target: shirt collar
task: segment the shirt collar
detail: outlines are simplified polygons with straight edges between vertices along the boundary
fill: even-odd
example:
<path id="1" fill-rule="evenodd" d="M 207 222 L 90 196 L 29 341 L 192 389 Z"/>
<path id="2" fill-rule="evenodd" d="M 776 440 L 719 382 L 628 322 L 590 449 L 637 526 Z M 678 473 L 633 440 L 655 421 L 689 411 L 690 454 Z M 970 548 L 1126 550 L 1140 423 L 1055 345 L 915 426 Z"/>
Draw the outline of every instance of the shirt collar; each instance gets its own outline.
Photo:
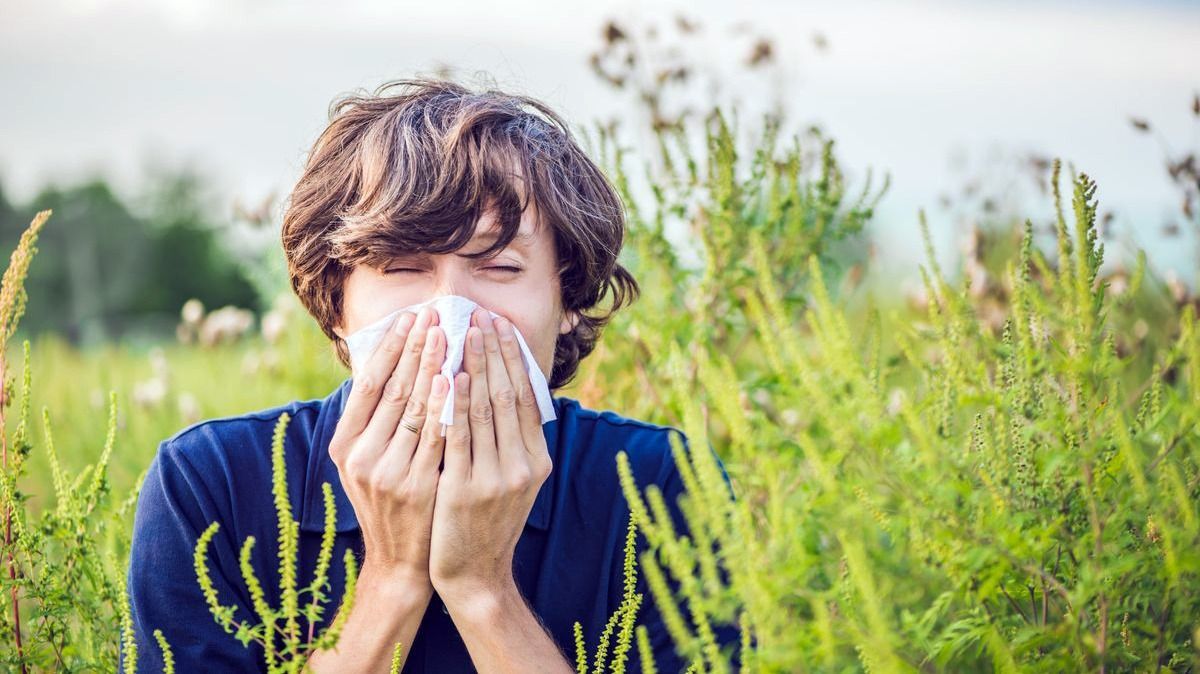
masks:
<path id="1" fill-rule="evenodd" d="M 328 396 L 322 401 L 316 420 L 305 478 L 299 523 L 301 530 L 318 533 L 324 531 L 324 509 L 321 483 L 328 482 L 332 488 L 336 509 L 336 531 L 347 532 L 358 529 L 359 525 L 351 503 L 342 486 L 337 468 L 328 453 L 328 446 L 345 406 L 353 378 L 347 378 Z M 540 488 L 527 519 L 527 525 L 543 530 L 548 528 L 552 506 L 551 496 L 558 471 L 558 448 L 559 428 L 563 413 L 567 408 L 562 398 L 553 397 L 556 419 L 543 424 L 548 450 L 555 467 Z"/>

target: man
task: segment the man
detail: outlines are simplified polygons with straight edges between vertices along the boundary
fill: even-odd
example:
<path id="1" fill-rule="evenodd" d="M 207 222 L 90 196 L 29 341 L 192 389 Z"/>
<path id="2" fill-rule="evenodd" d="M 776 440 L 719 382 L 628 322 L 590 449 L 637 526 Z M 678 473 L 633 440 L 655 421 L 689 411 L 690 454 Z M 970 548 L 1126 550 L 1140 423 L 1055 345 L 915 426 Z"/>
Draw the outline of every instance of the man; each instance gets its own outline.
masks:
<path id="1" fill-rule="evenodd" d="M 537 100 L 430 79 L 396 81 L 369 95 L 346 97 L 336 105 L 289 200 L 283 224 L 283 244 L 295 293 L 332 341 L 342 364 L 351 367 L 346 337 L 396 310 L 446 295 L 463 296 L 478 304 L 466 335 L 462 371 L 454 380 L 454 421 L 442 436 L 438 420 L 450 383 L 440 372 L 448 344 L 435 311 L 402 312 L 364 364 L 327 397 L 196 424 L 163 441 L 141 491 L 135 523 L 128 580 L 140 672 L 163 667 L 152 633 L 161 628 L 180 671 L 257 671 L 265 668 L 261 646 L 244 647 L 213 620 L 195 577 L 192 552 L 199 534 L 214 520 L 222 525 L 209 546 L 208 567 L 221 603 L 235 605 L 235 619 L 257 621 L 237 557 L 246 536 L 257 540 L 252 563 L 270 605 L 279 604 L 275 511 L 270 490 L 272 432 L 281 412 L 291 415 L 284 439 L 289 495 L 300 529 L 298 583 L 310 582 L 316 562 L 324 516 L 321 483 L 331 483 L 337 508 L 334 561 L 352 549 L 361 564 L 355 595 L 337 649 L 313 652 L 307 663 L 316 672 L 387 671 L 395 643 L 401 643 L 404 672 L 574 672 L 573 622 L 581 622 L 590 652 L 622 595 L 623 547 L 629 512 L 617 480 L 616 453 L 626 451 L 639 489 L 656 484 L 672 508 L 678 530 L 687 531 L 676 501 L 683 489 L 668 438 L 676 429 L 583 408 L 572 398 L 554 397 L 555 420 L 542 424 L 515 336 L 519 330 L 552 391 L 568 384 L 614 311 L 637 296 L 637 281 L 616 261 L 625 225 L 620 197 L 555 114 Z M 637 623 L 647 626 L 660 673 L 683 669 L 652 596 L 639 578 L 645 598 Z M 345 590 L 344 572 L 332 565 L 329 594 L 335 600 L 315 627 L 326 627 Z M 606 313 L 590 313 L 610 289 L 615 301 Z M 736 646 L 736 630 L 720 629 L 721 643 Z M 627 670 L 641 671 L 634 652 Z"/>

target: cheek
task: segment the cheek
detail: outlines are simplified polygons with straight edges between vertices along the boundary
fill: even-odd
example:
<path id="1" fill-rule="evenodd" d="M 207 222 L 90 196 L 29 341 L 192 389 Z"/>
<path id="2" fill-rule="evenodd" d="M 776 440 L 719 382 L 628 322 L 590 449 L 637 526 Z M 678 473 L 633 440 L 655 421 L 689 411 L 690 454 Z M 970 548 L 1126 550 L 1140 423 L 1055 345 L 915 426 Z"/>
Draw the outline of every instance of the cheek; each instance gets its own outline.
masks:
<path id="1" fill-rule="evenodd" d="M 345 334 L 350 334 L 369 322 L 375 314 L 369 299 L 371 295 L 369 285 L 356 273 L 347 278 L 342 288 L 341 309 L 342 324 Z"/>
<path id="2" fill-rule="evenodd" d="M 420 289 L 401 285 L 372 270 L 358 267 L 345 279 L 342 288 L 342 319 L 346 334 L 350 334 L 362 327 L 378 320 L 388 313 L 398 308 L 419 303 L 427 299 Z"/>
<path id="3" fill-rule="evenodd" d="M 499 310 L 495 309 L 491 310 L 511 321 L 519 332 L 545 374 L 553 358 L 555 345 L 558 334 L 558 318 L 544 311 L 520 312 L 516 310 L 507 310 L 503 307 Z"/>

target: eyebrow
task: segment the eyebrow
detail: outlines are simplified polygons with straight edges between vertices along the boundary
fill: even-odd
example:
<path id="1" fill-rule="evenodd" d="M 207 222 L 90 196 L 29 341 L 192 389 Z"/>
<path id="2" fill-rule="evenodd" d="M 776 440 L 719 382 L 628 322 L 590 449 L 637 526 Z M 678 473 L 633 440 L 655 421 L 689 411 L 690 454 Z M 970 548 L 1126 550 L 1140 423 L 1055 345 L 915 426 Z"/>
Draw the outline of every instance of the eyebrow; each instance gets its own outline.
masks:
<path id="1" fill-rule="evenodd" d="M 532 232 L 525 231 L 521 232 L 519 231 L 510 243 L 523 247 L 531 243 L 535 237 Z M 493 230 L 476 233 L 472 240 L 477 239 L 484 243 L 489 243 L 494 241 L 500 236 L 500 232 Z"/>
<path id="2" fill-rule="evenodd" d="M 515 248 L 527 254 L 535 238 L 533 232 L 523 231 L 519 231 L 505 248 L 496 251 L 493 255 L 510 248 Z M 469 245 L 477 242 L 483 244 L 478 250 L 485 249 L 500 236 L 500 232 L 496 230 L 490 230 L 483 232 L 478 232 L 473 236 Z M 462 257 L 466 256 L 462 253 L 454 253 Z"/>
<path id="3" fill-rule="evenodd" d="M 510 241 L 509 245 L 527 252 L 536 237 L 532 232 L 524 231 L 518 231 L 514 238 Z M 500 233 L 495 230 L 490 230 L 485 232 L 477 232 L 472 238 L 471 243 L 478 241 L 485 244 L 493 242 L 499 237 Z M 395 255 L 393 258 L 404 259 L 412 259 L 428 257 L 428 253 L 420 252 L 422 253 L 411 253 Z M 453 253 L 461 257 L 467 257 L 464 253 Z M 487 248 L 486 244 L 483 248 Z"/>

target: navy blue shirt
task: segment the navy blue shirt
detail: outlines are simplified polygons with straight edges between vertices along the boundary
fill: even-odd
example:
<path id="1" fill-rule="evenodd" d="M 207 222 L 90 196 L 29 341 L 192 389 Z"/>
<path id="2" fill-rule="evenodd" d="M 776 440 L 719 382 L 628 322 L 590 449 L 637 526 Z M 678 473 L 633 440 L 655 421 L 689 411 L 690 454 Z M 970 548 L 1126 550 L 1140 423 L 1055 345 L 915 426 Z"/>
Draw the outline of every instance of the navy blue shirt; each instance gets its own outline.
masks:
<path id="1" fill-rule="evenodd" d="M 208 568 L 222 605 L 235 605 L 234 619 L 260 624 L 239 567 L 239 554 L 246 537 L 255 536 L 252 563 L 271 607 L 279 607 L 277 522 L 271 489 L 271 440 L 281 412 L 290 414 L 284 446 L 290 504 L 300 530 L 297 584 L 302 588 L 312 582 L 323 528 L 322 482 L 330 483 L 335 497 L 337 538 L 329 571 L 330 599 L 315 629 L 323 629 L 337 612 L 344 590 L 344 553 L 353 549 L 361 568 L 364 547 L 353 507 L 341 486 L 338 471 L 327 450 L 353 381 L 348 378 L 326 398 L 295 402 L 243 415 L 206 420 L 183 429 L 161 443 L 142 486 L 135 515 L 128 581 L 139 673 L 163 671 L 162 655 L 152 632 L 160 628 L 173 653 L 177 671 L 266 672 L 265 657 L 259 644 L 243 645 L 220 627 L 211 614 L 196 579 L 193 557 L 196 540 L 213 520 L 221 526 L 208 548 Z M 684 489 L 672 453 L 668 435 L 675 432 L 686 445 L 687 439 L 680 430 L 584 408 L 574 398 L 554 397 L 557 419 L 542 425 L 554 468 L 538 493 L 514 553 L 514 575 L 519 589 L 569 661 L 575 662 L 573 623 L 581 622 L 590 657 L 606 622 L 622 600 L 623 550 L 630 513 L 615 471 L 617 451 L 626 451 L 639 489 L 655 483 L 662 491 L 680 533 L 686 533 L 686 523 L 675 500 Z M 449 614 L 435 593 L 412 643 L 403 672 L 475 672 L 470 656 Z M 659 673 L 670 674 L 684 669 L 641 572 L 636 589 L 644 595 L 636 621 L 648 629 Z M 733 654 L 739 640 L 735 626 L 718 628 L 718 639 Z M 628 671 L 641 672 L 635 645 L 629 650 Z M 645 537 L 638 536 L 638 553 L 645 549 Z"/>

